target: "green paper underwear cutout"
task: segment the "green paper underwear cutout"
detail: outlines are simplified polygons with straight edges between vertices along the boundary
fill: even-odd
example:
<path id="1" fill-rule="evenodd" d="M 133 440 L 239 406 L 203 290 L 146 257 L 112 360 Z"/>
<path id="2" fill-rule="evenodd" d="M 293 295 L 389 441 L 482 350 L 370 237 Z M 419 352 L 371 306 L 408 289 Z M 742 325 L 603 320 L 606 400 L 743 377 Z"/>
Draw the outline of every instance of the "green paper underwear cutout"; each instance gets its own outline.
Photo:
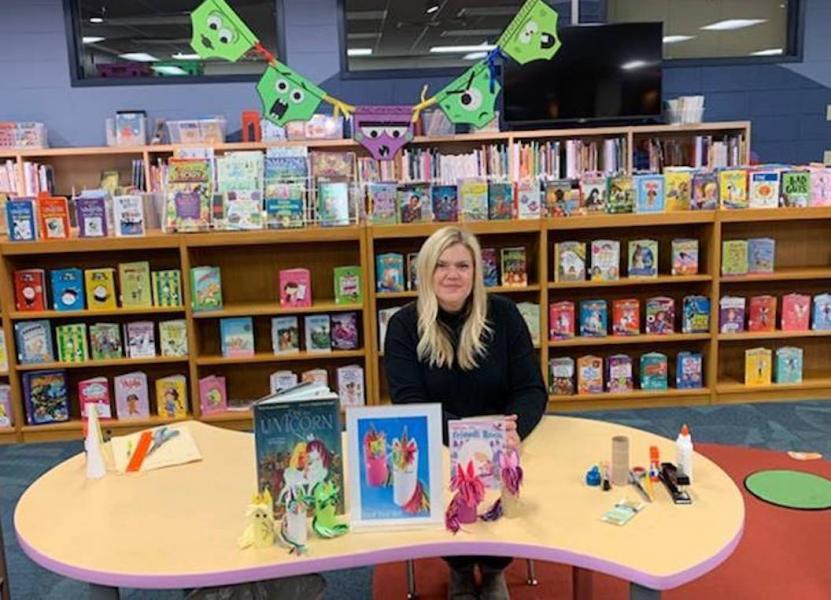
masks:
<path id="1" fill-rule="evenodd" d="M 290 121 L 307 121 L 313 116 L 322 99 L 326 96 L 326 92 L 282 63 L 277 62 L 277 66 L 269 65 L 257 85 L 257 90 L 263 105 L 262 109 L 263 117 L 280 126 Z"/>
<path id="2" fill-rule="evenodd" d="M 831 480 L 821 476 L 804 472 L 788 470 L 764 470 L 751 474 L 745 478 L 744 484 L 748 491 L 759 499 L 768 503 L 787 508 L 806 510 L 821 510 L 831 508 Z"/>
<path id="3" fill-rule="evenodd" d="M 483 61 L 470 68 L 436 95 L 437 102 L 449 120 L 455 124 L 461 123 L 468 124 L 478 127 L 483 127 L 495 118 L 495 109 L 496 99 L 501 87 L 496 80 L 492 90 L 490 85 L 491 81 L 489 69 L 487 63 Z"/>
<path id="4" fill-rule="evenodd" d="M 522 7 L 497 41 L 497 45 L 509 56 L 519 63 L 524 64 L 536 60 L 549 60 L 559 50 L 561 43 L 557 35 L 558 13 L 549 6 L 542 0 L 528 0 Z"/>
<path id="5" fill-rule="evenodd" d="M 215 58 L 221 58 L 235 63 L 258 42 L 257 38 L 224 0 L 206 0 L 191 13 L 192 31 L 191 47 L 202 59 Z"/>

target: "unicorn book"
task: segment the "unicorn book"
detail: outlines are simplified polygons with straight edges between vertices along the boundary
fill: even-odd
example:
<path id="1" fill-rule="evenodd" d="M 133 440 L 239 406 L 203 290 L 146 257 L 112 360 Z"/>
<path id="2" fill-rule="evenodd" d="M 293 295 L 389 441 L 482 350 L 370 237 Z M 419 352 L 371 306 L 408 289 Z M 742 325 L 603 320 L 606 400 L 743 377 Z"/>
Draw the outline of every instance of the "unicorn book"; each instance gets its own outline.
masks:
<path id="1" fill-rule="evenodd" d="M 500 456 L 504 451 L 506 444 L 506 432 L 503 418 L 474 418 L 448 421 L 448 431 L 451 473 L 451 479 L 459 466 L 466 470 L 469 463 L 473 463 L 476 474 L 487 488 L 499 490 L 501 486 L 498 467 Z"/>

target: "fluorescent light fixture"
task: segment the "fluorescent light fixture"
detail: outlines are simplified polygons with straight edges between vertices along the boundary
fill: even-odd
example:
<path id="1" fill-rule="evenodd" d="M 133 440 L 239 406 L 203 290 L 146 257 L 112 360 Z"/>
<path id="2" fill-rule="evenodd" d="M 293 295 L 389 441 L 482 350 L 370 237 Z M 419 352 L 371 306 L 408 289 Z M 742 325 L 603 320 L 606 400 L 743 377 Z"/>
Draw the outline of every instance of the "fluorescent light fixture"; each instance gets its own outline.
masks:
<path id="1" fill-rule="evenodd" d="M 373 51 L 371 48 L 349 48 L 347 51 L 347 55 L 351 57 L 368 56 L 372 55 Z"/>
<path id="2" fill-rule="evenodd" d="M 783 55 L 783 48 L 772 48 L 770 49 L 766 49 L 750 53 L 750 55 L 755 56 L 768 56 Z"/>
<path id="3" fill-rule="evenodd" d="M 382 20 L 386 17 L 387 11 L 385 10 L 377 10 L 375 11 L 369 10 L 363 11 L 347 11 L 346 15 L 347 21 L 366 20 Z"/>
<path id="4" fill-rule="evenodd" d="M 170 56 L 176 60 L 198 60 L 201 58 L 199 54 L 189 53 L 183 53 L 179 52 Z"/>
<path id="5" fill-rule="evenodd" d="M 475 36 L 480 37 L 498 36 L 503 30 L 490 28 L 491 29 L 455 29 L 442 31 L 439 37 Z"/>
<path id="6" fill-rule="evenodd" d="M 644 67 L 648 65 L 647 61 L 639 60 L 635 60 L 622 64 L 621 68 L 625 70 L 632 70 Z"/>
<path id="7" fill-rule="evenodd" d="M 104 19 L 100 17 L 91 17 L 89 20 L 90 23 L 96 24 L 100 24 L 104 22 Z"/>
<path id="8" fill-rule="evenodd" d="M 766 22 L 768 19 L 730 19 L 721 21 L 720 21 L 700 28 L 703 30 L 719 31 L 746 28 L 758 24 Z"/>
<path id="9" fill-rule="evenodd" d="M 92 44 L 100 42 L 106 39 L 106 38 L 98 36 L 83 36 L 82 39 L 83 44 Z"/>
<path id="10" fill-rule="evenodd" d="M 161 65 L 159 66 L 152 66 L 151 68 L 155 71 L 161 74 L 168 75 L 185 75 L 188 73 L 180 67 L 173 65 Z"/>
<path id="11" fill-rule="evenodd" d="M 378 33 L 373 32 L 359 33 L 351 33 L 351 32 L 346 35 L 349 40 L 370 39 L 374 39 L 378 37 Z"/>
<path id="12" fill-rule="evenodd" d="M 463 60 L 478 60 L 487 57 L 488 52 L 474 52 L 466 54 L 464 57 L 463 55 Z"/>
<path id="13" fill-rule="evenodd" d="M 517 12 L 517 6 L 495 6 L 493 7 L 468 7 L 460 9 L 457 14 L 457 17 L 471 17 L 494 16 L 514 16 Z"/>
<path id="14" fill-rule="evenodd" d="M 497 45 L 484 43 L 486 44 L 474 45 L 442 46 L 434 46 L 430 48 L 429 53 L 463 53 L 489 51 L 494 49 Z"/>
<path id="15" fill-rule="evenodd" d="M 681 35 L 672 35 L 668 36 L 664 36 L 662 40 L 664 44 L 670 44 L 682 42 L 690 40 L 695 38 L 697 36 Z"/>
<path id="16" fill-rule="evenodd" d="M 426 9 L 426 14 L 430 14 L 434 13 L 439 10 L 440 6 L 438 4 L 434 4 L 432 5 Z"/>
<path id="17" fill-rule="evenodd" d="M 120 54 L 119 57 L 125 60 L 137 62 L 154 62 L 159 60 L 159 59 L 147 53 L 141 52 L 133 52 L 129 53 Z"/>

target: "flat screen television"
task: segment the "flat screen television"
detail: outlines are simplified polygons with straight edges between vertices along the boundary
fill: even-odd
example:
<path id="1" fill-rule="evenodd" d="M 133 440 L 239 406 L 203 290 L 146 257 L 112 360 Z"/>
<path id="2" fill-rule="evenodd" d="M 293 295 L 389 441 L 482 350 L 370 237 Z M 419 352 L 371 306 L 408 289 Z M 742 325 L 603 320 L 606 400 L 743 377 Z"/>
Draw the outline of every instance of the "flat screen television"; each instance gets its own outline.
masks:
<path id="1" fill-rule="evenodd" d="M 660 120 L 662 104 L 661 99 L 662 23 L 622 23 L 618 24 L 591 24 L 561 27 L 558 31 L 562 46 L 551 60 L 540 60 L 521 65 L 508 58 L 503 66 L 503 88 L 502 99 L 503 121 L 508 128 L 519 129 L 555 124 L 654 122 Z"/>

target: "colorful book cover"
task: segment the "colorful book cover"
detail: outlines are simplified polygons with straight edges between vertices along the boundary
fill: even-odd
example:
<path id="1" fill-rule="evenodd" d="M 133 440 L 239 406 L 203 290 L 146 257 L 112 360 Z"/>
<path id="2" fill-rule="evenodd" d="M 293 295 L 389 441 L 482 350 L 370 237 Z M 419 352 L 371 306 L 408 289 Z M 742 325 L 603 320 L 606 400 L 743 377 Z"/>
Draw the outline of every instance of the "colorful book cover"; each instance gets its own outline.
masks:
<path id="1" fill-rule="evenodd" d="M 517 219 L 535 219 L 540 218 L 542 210 L 541 202 L 542 198 L 540 186 L 540 182 L 535 179 L 527 179 L 517 182 Z"/>
<path id="2" fill-rule="evenodd" d="M 136 321 L 127 323 L 125 327 L 126 353 L 128 358 L 136 359 L 139 358 L 152 358 L 156 356 L 155 333 L 154 323 L 151 321 Z"/>
<path id="3" fill-rule="evenodd" d="M 407 253 L 406 258 L 406 277 L 407 275 L 406 287 L 408 291 L 417 291 L 418 287 L 417 267 L 418 253 Z"/>
<path id="4" fill-rule="evenodd" d="M 335 303 L 339 305 L 362 304 L 363 300 L 362 287 L 361 266 L 340 266 L 333 269 Z"/>
<path id="5" fill-rule="evenodd" d="M 88 269 L 84 271 L 85 292 L 89 310 L 111 310 L 117 308 L 115 281 L 115 270 L 112 268 L 101 268 L 97 269 Z"/>
<path id="6" fill-rule="evenodd" d="M 47 195 L 40 195 L 37 200 L 39 216 L 39 231 L 43 239 L 66 239 L 70 237 L 70 227 L 68 203 L 67 199 L 63 197 L 50 197 Z"/>
<path id="7" fill-rule="evenodd" d="M 337 226 L 346 226 L 350 224 L 349 197 L 349 183 L 344 181 L 318 181 L 318 200 L 317 204 L 319 224 L 324 227 Z"/>
<path id="8" fill-rule="evenodd" d="M 782 296 L 781 330 L 786 331 L 808 331 L 810 328 L 811 304 L 811 297 L 804 294 L 793 293 Z"/>
<path id="9" fill-rule="evenodd" d="M 500 473 L 500 458 L 507 446 L 507 436 L 503 418 L 476 418 L 451 420 L 447 421 L 451 479 L 458 469 L 467 470 L 472 463 L 474 472 L 486 489 L 501 490 L 502 484 Z"/>
<path id="10" fill-rule="evenodd" d="M 813 309 L 812 330 L 831 330 L 831 294 L 825 293 L 814 295 L 813 302 Z"/>
<path id="11" fill-rule="evenodd" d="M 248 357 L 254 356 L 255 352 L 254 329 L 253 319 L 249 317 L 220 318 L 220 338 L 222 355 L 229 358 Z"/>
<path id="12" fill-rule="evenodd" d="M 402 254 L 396 253 L 384 253 L 376 256 L 376 291 L 381 293 L 386 292 L 401 292 L 405 290 L 404 263 L 404 258 Z"/>
<path id="13" fill-rule="evenodd" d="M 553 358 L 549 360 L 549 390 L 552 395 L 563 396 L 569 396 L 575 394 L 575 364 L 574 359 L 567 357 Z"/>
<path id="14" fill-rule="evenodd" d="M 509 220 L 513 218 L 514 212 L 513 187 L 511 183 L 501 182 L 491 182 L 487 184 L 488 196 L 488 220 Z"/>
<path id="15" fill-rule="evenodd" d="M 6 201 L 6 216 L 9 240 L 14 241 L 36 241 L 38 232 L 35 216 L 35 208 L 34 199 L 30 198 L 15 198 Z"/>
<path id="16" fill-rule="evenodd" d="M 710 301 L 708 297 L 701 295 L 690 295 L 684 297 L 682 303 L 682 333 L 709 333 L 710 329 Z"/>
<path id="17" fill-rule="evenodd" d="M 753 348 L 745 351 L 745 385 L 750 386 L 759 386 L 770 385 L 772 380 L 772 350 L 767 348 Z"/>
<path id="18" fill-rule="evenodd" d="M 264 161 L 264 182 L 268 194 L 268 187 L 276 182 L 287 181 L 306 180 L 309 174 L 308 155 L 306 147 L 270 147 L 267 151 Z M 279 156 L 274 152 L 280 152 Z"/>
<path id="19" fill-rule="evenodd" d="M 97 323 L 89 325 L 90 352 L 93 360 L 100 360 L 119 359 L 124 357 L 122 346 L 121 333 L 119 325 L 115 323 Z"/>
<path id="20" fill-rule="evenodd" d="M 41 269 L 25 269 L 14 271 L 15 306 L 18 311 L 23 312 L 40 312 L 46 310 L 45 270 Z"/>
<path id="21" fill-rule="evenodd" d="M 31 425 L 69 421 L 69 409 L 67 380 L 65 372 L 61 370 L 50 370 L 46 371 L 23 372 L 22 379 L 23 394 L 27 423 Z"/>
<path id="22" fill-rule="evenodd" d="M 155 384 L 157 411 L 158 416 L 164 418 L 187 418 L 187 413 L 188 398 L 187 391 L 187 381 L 185 375 L 174 375 L 157 379 Z"/>
<path id="23" fill-rule="evenodd" d="M 435 221 L 442 222 L 453 222 L 458 221 L 458 212 L 459 208 L 458 195 L 458 190 L 456 185 L 434 185 L 432 188 L 432 210 Z"/>
<path id="24" fill-rule="evenodd" d="M 305 343 L 305 350 L 308 352 L 329 352 L 332 350 L 331 327 L 330 315 L 326 314 L 322 315 L 317 314 L 313 315 L 306 315 L 304 319 Z"/>
<path id="25" fill-rule="evenodd" d="M 607 212 L 607 178 L 602 174 L 588 174 L 583 176 L 581 183 L 581 190 L 584 200 L 586 211 L 588 213 L 603 213 Z"/>
<path id="26" fill-rule="evenodd" d="M 497 250 L 493 248 L 482 248 L 483 279 L 485 287 L 495 287 L 499 286 L 499 260 L 497 254 Z"/>
<path id="27" fill-rule="evenodd" d="M 779 171 L 753 171 L 750 173 L 749 194 L 748 204 L 750 208 L 777 208 L 779 203 L 780 190 Z"/>
<path id="28" fill-rule="evenodd" d="M 258 190 L 251 191 L 231 190 L 222 193 L 224 218 L 224 229 L 233 230 L 258 230 L 264 228 L 263 211 L 264 207 L 262 193 Z"/>
<path id="29" fill-rule="evenodd" d="M 620 242 L 616 240 L 596 240 L 591 242 L 591 281 L 611 281 L 619 279 L 620 269 Z"/>
<path id="30" fill-rule="evenodd" d="M 362 367 L 358 365 L 348 365 L 337 368 L 336 375 L 338 386 L 338 394 L 341 408 L 345 408 L 365 405 L 364 378 L 364 372 Z"/>
<path id="31" fill-rule="evenodd" d="M 664 173 L 665 183 L 666 209 L 670 212 L 691 210 L 692 201 L 692 172 L 686 169 L 681 170 L 665 169 Z"/>
<path id="32" fill-rule="evenodd" d="M 187 325 L 185 319 L 178 319 L 159 322 L 159 344 L 162 357 L 184 357 L 188 356 L 188 344 Z"/>
<path id="33" fill-rule="evenodd" d="M 84 419 L 88 418 L 88 405 L 94 405 L 97 410 L 99 418 L 104 419 L 113 419 L 109 386 L 109 380 L 105 377 L 96 377 L 78 381 L 78 395 L 82 418 Z"/>
<path id="34" fill-rule="evenodd" d="M 667 297 L 655 297 L 647 300 L 645 306 L 645 330 L 646 334 L 661 335 L 665 335 L 674 333 L 675 316 L 675 308 L 674 299 Z"/>
<path id="35" fill-rule="evenodd" d="M 773 273 L 775 261 L 775 240 L 771 238 L 752 238 L 747 241 L 748 249 L 748 273 Z"/>
<path id="36" fill-rule="evenodd" d="M 355 152 L 342 152 L 314 151 L 309 154 L 309 161 L 311 169 L 311 174 L 313 178 L 326 177 L 326 178 L 339 177 L 349 179 L 353 177 L 355 161 Z"/>
<path id="37" fill-rule="evenodd" d="M 146 232 L 145 217 L 144 213 L 143 198 L 137 195 L 127 195 L 113 197 L 113 222 L 116 237 L 143 236 Z"/>
<path id="38" fill-rule="evenodd" d="M 617 299 L 613 301 L 612 308 L 612 329 L 613 335 L 620 336 L 635 336 L 640 334 L 640 303 L 638 299 Z"/>
<path id="39" fill-rule="evenodd" d="M 553 302 L 549 308 L 549 339 L 553 341 L 563 339 L 569 339 L 575 337 L 575 306 L 573 302 L 569 301 Z"/>
<path id="40" fill-rule="evenodd" d="M 607 378 L 606 383 L 608 392 L 614 393 L 631 392 L 634 388 L 632 360 L 628 355 L 622 354 L 616 354 L 608 357 L 607 361 Z"/>
<path id="41" fill-rule="evenodd" d="M 503 286 L 510 287 L 524 287 L 528 285 L 528 280 L 526 250 L 524 247 L 501 248 L 501 282 Z"/>
<path id="42" fill-rule="evenodd" d="M 9 368 L 8 353 L 8 349 L 7 345 L 4 331 L 0 328 L 0 372 L 8 372 Z"/>
<path id="43" fill-rule="evenodd" d="M 220 376 L 210 375 L 199 380 L 200 411 L 202 415 L 215 414 L 227 411 L 227 398 L 226 377 Z"/>
<path id="44" fill-rule="evenodd" d="M 777 306 L 777 297 L 769 295 L 752 296 L 749 301 L 748 318 L 748 331 L 753 332 L 771 332 L 775 330 Z"/>
<path id="45" fill-rule="evenodd" d="M 432 219 L 432 209 L 431 190 L 429 184 L 421 183 L 413 183 L 409 184 L 402 184 L 398 186 L 396 195 L 399 214 L 399 222 L 404 223 L 409 223 L 430 222 Z"/>
<path id="46" fill-rule="evenodd" d="M 37 320 L 35 321 L 21 321 L 14 324 L 16 348 L 18 355 L 18 359 L 21 364 L 46 363 L 54 361 L 52 338 L 49 320 Z"/>
<path id="47" fill-rule="evenodd" d="M 398 220 L 396 207 L 397 183 L 382 183 L 372 182 L 367 185 L 367 192 L 371 209 L 370 215 L 372 224 L 379 225 L 385 225 L 396 224 Z"/>
<path id="48" fill-rule="evenodd" d="M 483 179 L 473 178 L 460 180 L 459 189 L 459 195 L 462 221 L 483 221 L 488 220 L 488 182 Z"/>
<path id="49" fill-rule="evenodd" d="M 606 337 L 608 332 L 608 310 L 606 300 L 582 300 L 580 303 L 580 335 L 588 337 Z"/>
<path id="50" fill-rule="evenodd" d="M 533 345 L 538 347 L 540 344 L 541 331 L 540 322 L 540 308 L 539 304 L 528 302 L 519 302 L 515 304 L 528 328 Z"/>
<path id="51" fill-rule="evenodd" d="M 194 311 L 222 310 L 223 304 L 220 267 L 204 266 L 200 267 L 193 267 L 191 270 L 191 283 L 192 307 Z"/>
<path id="52" fill-rule="evenodd" d="M 811 187 L 810 206 L 827 206 L 831 205 L 831 169 L 827 167 L 812 167 L 810 173 Z"/>
<path id="53" fill-rule="evenodd" d="M 306 218 L 306 202 L 303 184 L 297 183 L 281 183 L 272 186 L 271 194 L 264 199 L 264 205 L 266 216 L 265 225 L 267 229 L 294 229 L 304 227 Z"/>
<path id="54" fill-rule="evenodd" d="M 148 261 L 141 261 L 139 262 L 123 263 L 118 264 L 119 280 L 119 285 L 121 293 L 121 303 L 123 307 L 153 307 L 150 265 Z"/>
<path id="55" fill-rule="evenodd" d="M 643 390 L 666 390 L 668 387 L 668 363 L 666 354 L 654 352 L 642 354 L 640 360 L 640 388 Z"/>
<path id="56" fill-rule="evenodd" d="M 697 239 L 682 238 L 682 239 L 672 239 L 672 260 L 671 275 L 694 275 L 698 274 L 699 268 L 699 244 Z"/>
<path id="57" fill-rule="evenodd" d="M 775 352 L 775 383 L 780 384 L 795 384 L 802 383 L 803 379 L 803 351 L 801 347 L 778 347 Z"/>
<path id="58" fill-rule="evenodd" d="M 80 196 L 75 199 L 76 220 L 79 230 L 79 236 L 87 238 L 102 237 L 107 237 L 109 231 L 107 222 L 106 211 L 106 199 L 101 196 Z"/>
<path id="59" fill-rule="evenodd" d="M 184 305 L 181 284 L 181 271 L 177 269 L 173 270 L 156 271 L 152 272 L 153 298 L 154 305 L 163 307 L 165 306 L 178 307 Z"/>
<path id="60" fill-rule="evenodd" d="M 617 175 L 609 178 L 608 182 L 609 188 L 607 199 L 607 212 L 612 214 L 629 213 L 633 213 L 635 209 L 635 196 L 633 178 L 627 175 Z"/>
<path id="61" fill-rule="evenodd" d="M 14 426 L 14 422 L 11 401 L 11 392 L 9 384 L 0 384 L 0 428 L 10 428 Z"/>
<path id="62" fill-rule="evenodd" d="M 116 415 L 119 420 L 136 419 L 144 419 L 149 417 L 149 397 L 147 377 L 144 372 L 134 372 L 116 376 L 113 383 L 116 406 Z"/>
<path id="63" fill-rule="evenodd" d="M 545 215 L 550 218 L 553 217 L 565 217 L 581 215 L 585 213 L 585 209 L 579 179 L 561 179 L 549 181 L 545 183 Z"/>
<path id="64" fill-rule="evenodd" d="M 312 298 L 311 275 L 309 269 L 303 268 L 293 268 L 279 271 L 279 287 L 280 305 L 283 307 L 312 307 Z"/>
<path id="65" fill-rule="evenodd" d="M 748 175 L 746 170 L 742 169 L 727 169 L 719 172 L 719 191 L 721 206 L 722 209 L 743 209 L 748 208 Z"/>
<path id="66" fill-rule="evenodd" d="M 61 325 L 56 327 L 55 334 L 57 345 L 59 362 L 74 363 L 81 363 L 89 360 L 89 354 L 87 342 L 87 329 L 85 323 L 77 323 Z"/>
<path id="67" fill-rule="evenodd" d="M 603 392 L 603 370 L 604 362 L 602 357 L 590 355 L 586 355 L 577 359 L 577 382 L 578 394 L 598 394 Z"/>
<path id="68" fill-rule="evenodd" d="M 636 213 L 660 213 L 665 212 L 664 180 L 664 176 L 659 174 L 643 174 L 634 176 L 634 184 L 636 192 Z"/>
<path id="69" fill-rule="evenodd" d="M 703 362 L 701 353 L 685 351 L 680 351 L 676 358 L 676 387 L 679 389 L 694 389 L 703 387 Z"/>
<path id="70" fill-rule="evenodd" d="M 292 353 L 300 352 L 299 324 L 297 316 L 291 316 L 272 317 L 272 346 L 274 354 Z"/>
<path id="71" fill-rule="evenodd" d="M 721 333 L 739 333 L 744 331 L 744 327 L 746 306 L 746 300 L 744 297 L 732 296 L 724 296 L 720 299 L 719 306 L 719 320 Z"/>
<path id="72" fill-rule="evenodd" d="M 336 350 L 354 350 L 359 348 L 359 335 L 358 312 L 343 312 L 330 314 L 331 330 L 331 347 Z"/>
<path id="73" fill-rule="evenodd" d="M 54 310 L 59 311 L 69 311 L 84 310 L 86 305 L 85 294 L 84 274 L 82 270 L 78 268 L 55 269 L 50 272 L 52 295 L 52 305 Z"/>
<path id="74" fill-rule="evenodd" d="M 713 210 L 719 207 L 720 201 L 718 177 L 718 173 L 707 171 L 699 171 L 693 174 L 691 206 L 691 210 Z"/>
<path id="75" fill-rule="evenodd" d="M 811 201 L 811 175 L 809 171 L 805 170 L 794 170 L 792 171 L 786 171 L 781 174 L 781 179 L 779 205 L 782 207 L 808 207 Z"/>
<path id="76" fill-rule="evenodd" d="M 631 278 L 648 278 L 657 277 L 658 273 L 658 243 L 656 240 L 643 239 L 639 240 L 630 240 L 628 244 L 628 276 Z"/>
<path id="77" fill-rule="evenodd" d="M 722 275 L 728 276 L 747 275 L 749 267 L 748 244 L 747 240 L 728 240 L 722 242 Z"/>
<path id="78" fill-rule="evenodd" d="M 556 266 L 555 277 L 556 282 L 577 281 L 584 281 L 586 278 L 586 243 L 577 241 L 563 241 L 555 244 L 555 264 Z"/>
<path id="79" fill-rule="evenodd" d="M 322 368 L 318 368 L 316 369 L 312 369 L 301 373 L 301 383 L 308 383 L 328 386 L 328 373 L 326 369 Z"/>
<path id="80" fill-rule="evenodd" d="M 270 393 L 274 394 L 282 390 L 288 389 L 297 385 L 298 383 L 298 375 L 292 372 L 285 370 L 273 372 L 269 377 Z"/>

